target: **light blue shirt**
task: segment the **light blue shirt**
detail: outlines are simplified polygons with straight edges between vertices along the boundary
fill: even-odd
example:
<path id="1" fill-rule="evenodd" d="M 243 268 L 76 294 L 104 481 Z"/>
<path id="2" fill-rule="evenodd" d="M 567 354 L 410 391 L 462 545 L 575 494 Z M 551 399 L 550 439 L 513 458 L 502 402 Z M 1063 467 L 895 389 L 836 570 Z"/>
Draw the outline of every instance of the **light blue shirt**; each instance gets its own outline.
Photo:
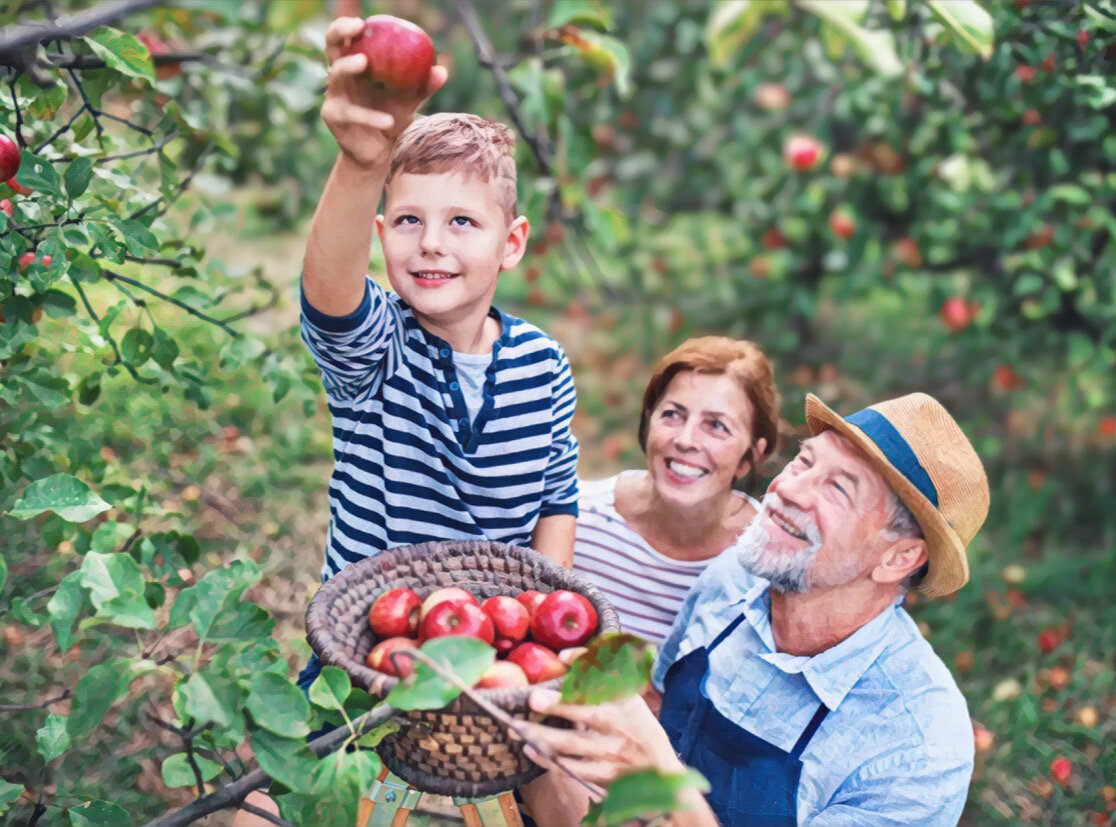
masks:
<path id="1" fill-rule="evenodd" d="M 953 825 L 960 819 L 973 769 L 973 730 L 965 701 L 952 677 L 898 601 L 837 645 L 812 657 L 776 652 L 770 621 L 769 582 L 747 574 L 731 548 L 713 561 L 694 584 L 661 650 L 654 669 L 654 683 L 661 692 L 668 666 L 698 646 L 707 646 L 741 612 L 746 619 L 713 651 L 704 690 L 720 713 L 758 737 L 789 753 L 822 702 L 831 710 L 804 752 L 797 801 L 798 823 L 829 825 Z"/>

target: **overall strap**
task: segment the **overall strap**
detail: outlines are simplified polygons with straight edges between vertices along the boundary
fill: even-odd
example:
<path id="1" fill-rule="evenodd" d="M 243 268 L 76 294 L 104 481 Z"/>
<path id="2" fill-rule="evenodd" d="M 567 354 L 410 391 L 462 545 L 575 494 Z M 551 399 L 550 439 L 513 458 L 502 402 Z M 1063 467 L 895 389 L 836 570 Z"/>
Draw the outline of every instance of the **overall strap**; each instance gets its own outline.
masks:
<path id="1" fill-rule="evenodd" d="M 743 613 L 742 613 L 721 632 L 706 649 L 707 652 L 710 652 L 718 646 L 740 623 L 745 617 Z"/>
<path id="2" fill-rule="evenodd" d="M 819 707 L 811 720 L 793 748 L 790 756 L 795 759 L 799 759 L 804 751 L 809 742 L 830 710 L 822 703 Z"/>

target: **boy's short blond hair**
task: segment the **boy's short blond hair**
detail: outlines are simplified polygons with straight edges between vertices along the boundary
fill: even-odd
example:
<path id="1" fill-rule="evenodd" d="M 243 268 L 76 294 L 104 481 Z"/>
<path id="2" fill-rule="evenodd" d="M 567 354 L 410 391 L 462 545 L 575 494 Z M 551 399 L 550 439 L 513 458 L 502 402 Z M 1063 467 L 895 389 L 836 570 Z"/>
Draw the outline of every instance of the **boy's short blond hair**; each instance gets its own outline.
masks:
<path id="1" fill-rule="evenodd" d="M 416 117 L 400 136 L 392 152 L 385 188 L 397 173 L 425 174 L 451 172 L 461 172 L 474 175 L 495 187 L 498 201 L 510 223 L 516 216 L 517 188 L 517 174 L 513 155 L 515 140 L 513 132 L 503 124 L 466 113 L 439 113 Z"/>

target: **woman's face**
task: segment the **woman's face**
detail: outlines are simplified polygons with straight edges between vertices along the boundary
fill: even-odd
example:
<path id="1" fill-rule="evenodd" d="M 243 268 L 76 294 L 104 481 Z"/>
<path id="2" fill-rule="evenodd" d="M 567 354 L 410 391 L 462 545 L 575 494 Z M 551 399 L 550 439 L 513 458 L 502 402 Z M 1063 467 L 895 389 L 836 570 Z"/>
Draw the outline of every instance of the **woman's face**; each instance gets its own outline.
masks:
<path id="1" fill-rule="evenodd" d="M 696 504 L 729 495 L 735 478 L 747 474 L 752 462 L 752 409 L 748 399 L 738 383 L 725 374 L 713 375 L 684 370 L 672 378 L 649 420 L 646 449 L 648 469 L 657 493 L 663 500 L 680 505 Z"/>

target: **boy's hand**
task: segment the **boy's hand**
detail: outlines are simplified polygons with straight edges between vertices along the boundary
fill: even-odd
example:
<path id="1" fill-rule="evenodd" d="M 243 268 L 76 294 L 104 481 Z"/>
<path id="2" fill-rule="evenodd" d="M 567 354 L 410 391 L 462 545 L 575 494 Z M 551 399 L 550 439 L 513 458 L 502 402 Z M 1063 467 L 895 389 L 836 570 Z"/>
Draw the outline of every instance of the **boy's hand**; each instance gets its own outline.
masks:
<path id="1" fill-rule="evenodd" d="M 322 117 L 337 141 L 341 152 L 358 166 L 366 168 L 387 163 L 393 146 L 400 133 L 405 129 L 422 103 L 444 85 L 448 76 L 447 69 L 438 65 L 432 67 L 426 89 L 416 95 L 403 97 L 386 97 L 374 90 L 371 83 L 365 82 L 369 59 L 363 54 L 346 54 L 350 45 L 363 32 L 364 20 L 354 17 L 341 17 L 332 22 L 326 34 L 326 52 L 330 65 Z"/>

